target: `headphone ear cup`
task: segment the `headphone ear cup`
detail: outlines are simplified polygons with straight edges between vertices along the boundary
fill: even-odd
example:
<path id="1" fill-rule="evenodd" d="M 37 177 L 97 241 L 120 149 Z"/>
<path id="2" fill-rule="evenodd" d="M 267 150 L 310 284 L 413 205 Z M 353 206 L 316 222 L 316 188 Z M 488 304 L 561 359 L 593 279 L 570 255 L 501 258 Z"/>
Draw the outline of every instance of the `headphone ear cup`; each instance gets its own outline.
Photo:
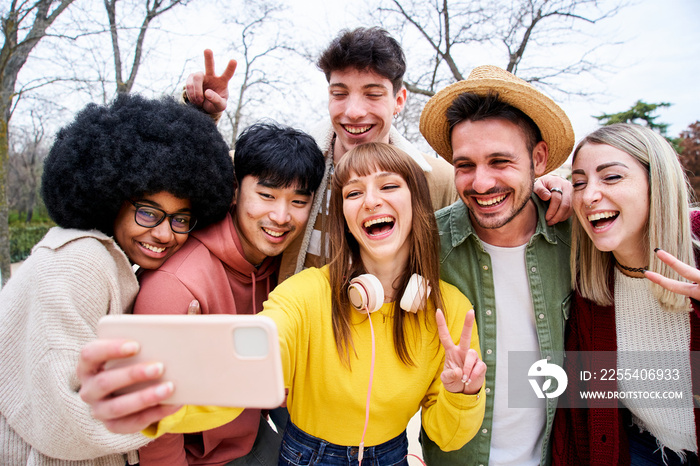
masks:
<path id="1" fill-rule="evenodd" d="M 400 307 L 408 312 L 415 313 L 426 303 L 431 291 L 431 288 L 427 280 L 418 274 L 413 274 L 410 278 L 400 302 Z"/>
<path id="2" fill-rule="evenodd" d="M 348 295 L 350 302 L 354 309 L 362 313 L 368 314 L 377 311 L 382 307 L 384 300 L 384 292 L 383 287 L 378 278 L 370 274 L 363 274 L 351 280 L 348 290 Z"/>

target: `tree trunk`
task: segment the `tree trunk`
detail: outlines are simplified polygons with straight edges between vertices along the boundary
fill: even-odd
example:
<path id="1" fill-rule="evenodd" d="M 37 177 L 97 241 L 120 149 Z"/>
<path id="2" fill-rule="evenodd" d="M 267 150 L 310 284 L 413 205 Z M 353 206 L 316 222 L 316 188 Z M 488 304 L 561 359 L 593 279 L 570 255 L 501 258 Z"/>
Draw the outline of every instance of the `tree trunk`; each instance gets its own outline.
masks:
<path id="1" fill-rule="evenodd" d="M 7 112 L 5 109 L 5 99 L 2 99 L 3 103 L 0 109 L 0 278 L 0 287 L 4 286 L 11 275 L 10 245 L 9 230 L 9 206 L 6 189 L 9 157 L 8 123 Z"/>
<path id="2" fill-rule="evenodd" d="M 7 185 L 9 161 L 9 124 L 17 77 L 32 50 L 46 34 L 46 30 L 55 20 L 74 0 L 38 0 L 34 2 L 12 2 L 10 11 L 3 11 L 1 31 L 4 35 L 4 42 L 0 51 L 0 238 L 0 286 L 4 285 L 10 277 L 11 273 L 9 234 L 9 201 L 7 197 Z M 23 39 L 19 41 L 18 34 L 20 30 L 27 33 Z M 33 23 L 29 25 L 25 20 L 32 17 L 34 13 Z"/>
<path id="3" fill-rule="evenodd" d="M 34 187 L 33 191 L 29 194 L 29 198 L 27 207 L 26 218 L 25 223 L 29 224 L 31 221 L 33 217 L 33 213 L 34 207 L 36 200 L 36 187 Z"/>

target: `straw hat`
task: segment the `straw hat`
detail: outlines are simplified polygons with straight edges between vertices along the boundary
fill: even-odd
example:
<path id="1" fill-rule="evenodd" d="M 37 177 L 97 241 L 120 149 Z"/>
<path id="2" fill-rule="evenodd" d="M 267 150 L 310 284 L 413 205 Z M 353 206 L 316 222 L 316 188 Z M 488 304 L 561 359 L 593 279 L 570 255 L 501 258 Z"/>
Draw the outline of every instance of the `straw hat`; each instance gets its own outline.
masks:
<path id="1" fill-rule="evenodd" d="M 497 92 L 500 100 L 522 111 L 535 122 L 549 148 L 549 155 L 546 166 L 545 174 L 562 165 L 571 153 L 575 140 L 573 128 L 564 111 L 552 100 L 525 81 L 496 66 L 487 65 L 474 68 L 467 79 L 447 86 L 431 98 L 424 107 L 420 120 L 420 131 L 435 151 L 449 162 L 452 163 L 452 151 L 449 124 L 446 117 L 446 111 L 459 95 L 470 92 L 484 97 L 491 92 Z"/>

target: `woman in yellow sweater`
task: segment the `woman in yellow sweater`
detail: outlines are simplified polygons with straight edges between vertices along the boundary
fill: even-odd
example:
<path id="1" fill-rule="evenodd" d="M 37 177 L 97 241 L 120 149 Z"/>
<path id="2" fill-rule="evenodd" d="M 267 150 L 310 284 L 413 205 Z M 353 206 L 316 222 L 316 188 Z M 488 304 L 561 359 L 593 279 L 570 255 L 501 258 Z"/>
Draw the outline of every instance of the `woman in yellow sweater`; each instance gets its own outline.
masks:
<path id="1" fill-rule="evenodd" d="M 279 330 L 291 422 L 286 428 L 279 464 L 346 464 L 372 458 L 379 464 L 406 464 L 407 444 L 405 430 L 410 418 L 422 407 L 422 423 L 428 435 L 445 451 L 460 448 L 476 434 L 484 414 L 483 380 L 486 368 L 479 356 L 478 338 L 469 301 L 455 288 L 439 280 L 438 237 L 426 180 L 420 168 L 406 154 L 388 144 L 361 144 L 346 154 L 335 168 L 331 201 L 331 245 L 334 261 L 321 269 L 310 268 L 286 280 L 271 293 L 262 313 L 274 319 Z M 92 405 L 95 416 L 105 421 L 109 428 L 121 432 L 142 429 L 169 412 L 156 404 L 173 390 L 167 383 L 124 397 L 111 397 L 113 390 L 144 378 L 153 378 L 145 367 L 100 373 L 99 366 L 105 359 L 121 353 L 117 342 L 99 342 L 84 349 L 79 374 L 83 383 L 82 397 Z M 200 431 L 232 420 L 238 410 L 220 407 L 202 416 L 202 408 L 188 407 L 184 411 L 158 422 L 155 435 L 169 431 Z M 384 297 L 376 313 L 356 312 L 348 292 L 352 278 L 368 273 L 377 278 Z M 432 292 L 422 300 L 416 313 L 404 311 L 399 305 L 413 274 L 418 274 L 432 284 Z M 367 390 L 372 381 L 368 416 L 366 416 Z M 377 352 L 373 356 L 373 337 Z"/>

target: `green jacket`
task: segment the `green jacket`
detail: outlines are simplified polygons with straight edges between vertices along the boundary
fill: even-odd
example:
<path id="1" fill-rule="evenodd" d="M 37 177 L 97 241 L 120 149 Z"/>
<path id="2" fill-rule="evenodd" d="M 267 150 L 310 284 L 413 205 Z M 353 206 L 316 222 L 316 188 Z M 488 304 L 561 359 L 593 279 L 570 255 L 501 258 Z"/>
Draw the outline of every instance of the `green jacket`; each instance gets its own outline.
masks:
<path id="1" fill-rule="evenodd" d="M 441 279 L 454 285 L 467 296 L 474 306 L 483 359 L 488 368 L 485 381 L 486 405 L 485 417 L 479 432 L 469 443 L 459 450 L 444 453 L 421 431 L 421 441 L 425 460 L 428 465 L 440 466 L 461 465 L 488 465 L 489 460 L 494 401 L 492 395 L 495 383 L 496 351 L 496 316 L 494 287 L 490 256 L 485 251 L 473 227 L 465 204 L 461 200 L 435 213 L 441 241 Z M 569 220 L 550 227 L 545 221 L 546 204 L 533 195 L 538 214 L 537 227 L 526 248 L 526 261 L 541 356 L 561 365 L 565 325 L 572 295 L 569 264 L 571 245 Z M 551 448 L 549 440 L 556 407 L 556 399 L 547 399 L 546 427 L 542 447 L 542 466 L 551 463 Z"/>

